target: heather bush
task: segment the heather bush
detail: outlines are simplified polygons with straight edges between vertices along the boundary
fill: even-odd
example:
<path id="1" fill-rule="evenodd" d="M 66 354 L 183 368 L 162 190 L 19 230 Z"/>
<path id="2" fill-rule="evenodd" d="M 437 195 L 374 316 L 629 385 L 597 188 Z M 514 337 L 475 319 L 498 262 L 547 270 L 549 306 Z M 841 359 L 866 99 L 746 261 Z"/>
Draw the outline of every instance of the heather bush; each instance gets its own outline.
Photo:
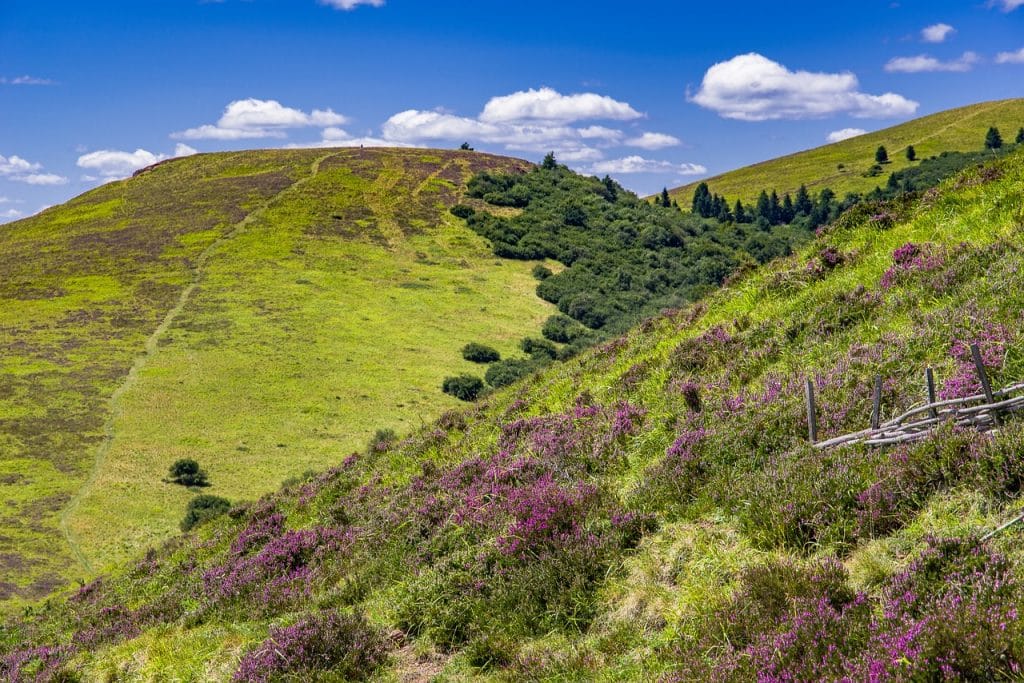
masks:
<path id="1" fill-rule="evenodd" d="M 185 486 L 208 486 L 208 476 L 206 472 L 200 468 L 199 463 L 193 459 L 179 459 L 172 464 L 169 469 L 169 474 L 171 482 Z"/>
<path id="2" fill-rule="evenodd" d="M 386 660 L 388 646 L 381 633 L 362 616 L 331 611 L 306 615 L 290 626 L 272 626 L 266 640 L 244 654 L 233 677 L 238 683 L 269 683 L 273 681 L 296 680 L 310 681 L 323 680 L 363 681 L 369 679 Z"/>
<path id="3" fill-rule="evenodd" d="M 453 396 L 461 400 L 469 402 L 474 401 L 484 389 L 484 383 L 480 378 L 472 375 L 465 374 L 457 376 L 449 377 L 445 378 L 442 384 L 442 389 L 445 393 Z"/>
<path id="4" fill-rule="evenodd" d="M 367 450 L 372 453 L 385 452 L 391 449 L 399 440 L 398 435 L 393 429 L 387 428 L 377 429 L 367 445 Z"/>
<path id="5" fill-rule="evenodd" d="M 531 373 L 534 369 L 534 364 L 530 361 L 526 359 L 507 359 L 493 363 L 489 366 L 485 374 L 485 381 L 491 386 L 496 388 L 510 385 Z"/>
<path id="6" fill-rule="evenodd" d="M 500 360 L 500 354 L 495 348 L 478 343 L 473 342 L 463 346 L 462 353 L 463 358 L 469 361 L 477 363 L 491 363 Z"/>

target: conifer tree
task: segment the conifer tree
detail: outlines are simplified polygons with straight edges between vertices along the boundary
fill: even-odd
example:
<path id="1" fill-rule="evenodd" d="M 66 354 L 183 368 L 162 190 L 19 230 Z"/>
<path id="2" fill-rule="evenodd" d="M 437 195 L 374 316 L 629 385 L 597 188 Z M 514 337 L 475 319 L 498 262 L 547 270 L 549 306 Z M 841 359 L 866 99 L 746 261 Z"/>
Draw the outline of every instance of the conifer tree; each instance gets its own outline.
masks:
<path id="1" fill-rule="evenodd" d="M 906 156 L 907 160 L 912 162 L 916 160 L 916 151 L 913 145 L 908 145 L 906 152 Z"/>
<path id="2" fill-rule="evenodd" d="M 1015 142 L 1018 144 L 1024 143 L 1024 127 L 1021 127 L 1018 132 L 1016 138 Z"/>
<path id="3" fill-rule="evenodd" d="M 744 223 L 748 222 L 748 218 L 744 207 L 741 200 L 737 199 L 733 211 L 734 219 L 736 223 Z"/>
<path id="4" fill-rule="evenodd" d="M 770 196 L 770 214 L 769 221 L 773 224 L 778 224 L 781 220 L 781 206 L 777 192 L 773 188 L 773 190 Z"/>
<path id="5" fill-rule="evenodd" d="M 544 158 L 541 165 L 543 169 L 549 170 L 553 170 L 557 168 L 557 162 L 555 156 L 553 152 L 549 152 Z"/>
<path id="6" fill-rule="evenodd" d="M 692 205 L 692 212 L 702 217 L 710 217 L 712 200 L 707 183 L 701 182 L 695 190 Z"/>
<path id="7" fill-rule="evenodd" d="M 810 214 L 813 209 L 813 203 L 805 185 L 801 185 L 797 192 L 794 207 L 797 215 L 801 215 L 805 216 Z"/>
<path id="8" fill-rule="evenodd" d="M 755 213 L 755 218 L 763 218 L 767 221 L 771 222 L 771 205 L 768 194 L 765 190 L 762 190 L 757 201 Z"/>
<path id="9" fill-rule="evenodd" d="M 985 138 L 985 149 L 994 150 L 1000 149 L 1003 145 L 1003 141 L 997 127 L 990 127 Z"/>
<path id="10" fill-rule="evenodd" d="M 781 213 L 781 221 L 788 224 L 795 218 L 795 210 L 793 201 L 791 195 L 787 192 L 783 197 Z"/>
<path id="11" fill-rule="evenodd" d="M 880 145 L 877 149 L 875 155 L 875 159 L 876 163 L 881 164 L 888 163 L 889 160 L 887 151 L 885 147 Z"/>
<path id="12" fill-rule="evenodd" d="M 661 205 L 666 208 L 671 208 L 671 199 L 669 194 L 667 188 L 663 188 L 661 195 Z"/>

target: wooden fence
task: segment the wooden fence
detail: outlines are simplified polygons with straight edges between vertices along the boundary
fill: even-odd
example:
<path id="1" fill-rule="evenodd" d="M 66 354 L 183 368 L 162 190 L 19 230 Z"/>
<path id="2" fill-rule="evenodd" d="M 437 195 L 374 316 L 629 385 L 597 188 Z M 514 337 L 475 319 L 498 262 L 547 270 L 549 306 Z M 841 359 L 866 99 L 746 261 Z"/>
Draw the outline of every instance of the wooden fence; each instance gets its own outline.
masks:
<path id="1" fill-rule="evenodd" d="M 958 426 L 973 427 L 983 432 L 999 426 L 1004 416 L 1024 409 L 1024 382 L 993 391 L 977 345 L 973 344 L 970 348 L 983 393 L 963 398 L 936 401 L 934 376 L 931 367 L 926 370 L 926 385 L 928 402 L 884 423 L 880 422 L 882 387 L 882 376 L 875 377 L 873 404 L 869 428 L 818 442 L 814 382 L 808 378 L 806 385 L 806 397 L 809 438 L 815 448 L 824 449 L 850 444 L 861 443 L 873 446 L 885 446 L 922 439 L 943 423 L 949 421 Z"/>

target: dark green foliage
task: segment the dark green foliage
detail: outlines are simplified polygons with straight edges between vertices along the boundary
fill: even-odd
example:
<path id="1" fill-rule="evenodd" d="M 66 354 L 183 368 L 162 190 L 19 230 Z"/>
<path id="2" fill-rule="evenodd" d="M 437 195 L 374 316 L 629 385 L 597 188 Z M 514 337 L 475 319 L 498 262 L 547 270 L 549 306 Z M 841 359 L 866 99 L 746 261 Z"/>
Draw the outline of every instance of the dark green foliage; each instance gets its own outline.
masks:
<path id="1" fill-rule="evenodd" d="M 206 472 L 200 468 L 199 463 L 193 459 L 179 459 L 173 463 L 169 469 L 170 481 L 185 486 L 208 486 L 208 476 Z"/>
<path id="2" fill-rule="evenodd" d="M 490 363 L 500 360 L 500 353 L 495 349 L 485 345 L 473 342 L 468 344 L 463 347 L 462 352 L 463 358 L 472 362 L 479 363 Z"/>
<path id="3" fill-rule="evenodd" d="M 552 270 L 546 266 L 542 264 L 537 264 L 532 270 L 532 276 L 538 280 L 545 280 L 553 274 Z"/>
<path id="4" fill-rule="evenodd" d="M 202 494 L 193 498 L 187 505 L 186 514 L 180 525 L 181 531 L 187 531 L 204 522 L 226 513 L 231 507 L 231 502 L 222 497 L 208 494 Z"/>
<path id="5" fill-rule="evenodd" d="M 875 155 L 875 162 L 878 164 L 884 164 L 889 162 L 888 154 L 886 148 L 880 145 L 877 149 Z"/>
<path id="6" fill-rule="evenodd" d="M 547 340 L 543 339 L 528 338 L 523 339 L 520 344 L 521 349 L 530 356 L 537 359 L 546 359 L 550 360 L 557 357 L 557 350 L 554 344 Z"/>
<path id="7" fill-rule="evenodd" d="M 467 151 L 474 151 L 474 148 L 470 146 L 470 145 L 467 140 L 467 142 L 463 142 L 460 146 L 460 150 Z"/>
<path id="8" fill-rule="evenodd" d="M 890 198 L 901 192 L 919 192 L 938 185 L 941 181 L 971 166 L 991 160 L 993 153 L 1000 155 L 1005 154 L 1008 150 L 1004 148 L 987 152 L 944 152 L 938 156 L 922 160 L 919 165 L 892 173 L 885 191 L 876 190 L 870 199 L 883 199 Z"/>
<path id="9" fill-rule="evenodd" d="M 562 315 L 553 315 L 546 320 L 542 328 L 542 333 L 545 338 L 558 343 L 570 343 L 586 335 L 586 330 L 578 323 L 569 317 Z"/>
<path id="10" fill-rule="evenodd" d="M 533 371 L 535 366 L 529 360 L 523 359 L 507 359 L 490 365 L 485 375 L 485 379 L 489 385 L 496 388 L 510 385 Z"/>
<path id="11" fill-rule="evenodd" d="M 986 149 L 991 150 L 997 150 L 1003 147 L 1003 140 L 997 127 L 990 127 L 987 131 L 984 144 Z"/>
<path id="12" fill-rule="evenodd" d="M 1016 134 L 1015 142 L 1018 144 L 1024 143 L 1024 127 L 1021 127 L 1018 131 L 1017 136 Z"/>
<path id="13" fill-rule="evenodd" d="M 464 204 L 457 204 L 451 207 L 450 212 L 454 215 L 459 218 L 467 219 L 473 215 L 476 211 L 471 207 Z"/>
<path id="14" fill-rule="evenodd" d="M 907 160 L 912 162 L 916 160 L 916 151 L 913 145 L 909 145 L 906 150 L 906 156 Z"/>
<path id="15" fill-rule="evenodd" d="M 558 168 L 558 164 L 553 152 L 549 152 L 543 159 L 542 162 L 541 167 L 546 170 L 554 170 Z"/>
<path id="16" fill-rule="evenodd" d="M 442 384 L 442 388 L 443 392 L 464 401 L 474 401 L 484 389 L 484 383 L 480 378 L 472 375 L 464 374 L 457 376 L 445 378 Z"/>
<path id="17" fill-rule="evenodd" d="M 667 188 L 663 188 L 661 195 L 661 205 L 666 208 L 671 208 L 672 202 L 669 194 Z"/>
<path id="18" fill-rule="evenodd" d="M 813 209 L 813 203 L 805 185 L 801 185 L 797 192 L 794 206 L 796 216 L 808 216 Z"/>

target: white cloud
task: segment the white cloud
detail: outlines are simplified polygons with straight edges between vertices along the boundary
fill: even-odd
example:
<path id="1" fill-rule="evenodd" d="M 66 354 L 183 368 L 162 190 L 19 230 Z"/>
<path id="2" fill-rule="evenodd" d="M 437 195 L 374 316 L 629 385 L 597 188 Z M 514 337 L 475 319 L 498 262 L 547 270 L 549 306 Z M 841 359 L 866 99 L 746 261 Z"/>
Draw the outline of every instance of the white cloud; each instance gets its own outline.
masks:
<path id="1" fill-rule="evenodd" d="M 433 111 L 423 111 L 411 109 L 393 115 L 382 126 L 383 135 L 387 139 L 406 142 L 416 140 L 448 140 L 462 138 L 475 138 L 487 141 L 498 141 L 503 132 L 499 126 L 483 123 L 474 119 Z"/>
<path id="2" fill-rule="evenodd" d="M 620 120 L 631 120 L 644 117 L 628 104 L 594 93 L 564 95 L 548 87 L 512 93 L 508 95 L 495 97 L 488 101 L 479 117 L 480 122 L 502 123 L 536 121 L 569 123 L 589 119 Z"/>
<path id="3" fill-rule="evenodd" d="M 829 143 L 833 143 L 838 142 L 855 137 L 866 134 L 866 130 L 858 128 L 845 128 L 843 129 L 834 131 L 829 133 L 826 138 Z"/>
<path id="4" fill-rule="evenodd" d="M 292 128 L 337 126 L 346 123 L 348 119 L 330 109 L 322 110 L 315 109 L 310 113 L 284 106 L 276 100 L 263 100 L 250 98 L 229 102 L 217 124 L 207 124 L 174 133 L 170 136 L 175 139 L 197 140 L 202 139 L 232 140 L 245 139 L 280 138 L 287 137 L 286 130 Z"/>
<path id="5" fill-rule="evenodd" d="M 41 164 L 28 161 L 16 155 L 8 157 L 0 155 L 0 176 L 9 180 L 34 185 L 61 185 L 66 183 L 67 179 L 60 175 L 49 173 L 38 173 L 42 168 Z"/>
<path id="6" fill-rule="evenodd" d="M 18 218 L 24 215 L 24 213 L 18 210 L 14 209 L 9 209 L 4 211 L 0 211 L 0 221 L 4 221 L 13 220 Z"/>
<path id="7" fill-rule="evenodd" d="M 595 139 L 604 140 L 610 142 L 616 142 L 624 136 L 622 130 L 613 129 L 597 125 L 587 127 L 578 129 L 577 132 L 582 139 Z"/>
<path id="8" fill-rule="evenodd" d="M 157 155 L 143 149 L 138 149 L 133 152 L 114 150 L 100 150 L 80 156 L 76 162 L 79 167 L 96 171 L 102 179 L 108 181 L 126 177 L 136 170 L 146 167 L 168 158 L 166 154 Z"/>
<path id="9" fill-rule="evenodd" d="M 973 66 L 980 62 L 980 58 L 976 53 L 967 51 L 960 58 L 948 61 L 943 61 L 927 55 L 921 55 L 909 57 L 899 57 L 891 59 L 885 66 L 886 72 L 910 73 L 933 72 L 969 72 Z"/>
<path id="10" fill-rule="evenodd" d="M 1002 52 L 998 53 L 995 59 L 997 64 L 1024 64 L 1024 48 L 1019 49 L 1019 50 L 1011 52 Z"/>
<path id="11" fill-rule="evenodd" d="M 198 150 L 186 144 L 182 143 L 176 144 L 173 156 L 176 157 L 181 157 L 190 156 L 198 153 Z"/>
<path id="12" fill-rule="evenodd" d="M 50 79 L 34 77 L 29 75 L 24 75 L 11 78 L 0 77 L 0 85 L 54 85 L 56 82 Z"/>
<path id="13" fill-rule="evenodd" d="M 757 53 L 749 53 L 712 65 L 705 74 L 700 89 L 691 99 L 699 105 L 715 111 L 725 118 L 749 121 L 820 118 L 844 112 L 859 118 L 887 118 L 913 115 L 919 104 L 895 93 L 875 95 L 858 92 L 858 79 L 851 73 L 820 73 L 804 71 L 794 71 Z"/>
<path id="14" fill-rule="evenodd" d="M 1024 5 L 1024 0 L 992 0 L 989 5 L 997 5 L 1001 7 L 1002 11 L 1009 12 L 1014 10 Z"/>
<path id="15" fill-rule="evenodd" d="M 703 165 L 688 163 L 676 164 L 668 161 L 652 160 L 635 155 L 631 155 L 623 158 L 601 161 L 591 164 L 590 172 L 596 174 L 670 173 L 682 175 L 698 175 L 707 173 L 707 169 Z"/>
<path id="16" fill-rule="evenodd" d="M 925 27 L 921 32 L 922 40 L 931 43 L 942 43 L 951 35 L 956 31 L 954 27 L 948 24 L 942 23 L 939 23 Z"/>
<path id="17" fill-rule="evenodd" d="M 329 6 L 346 11 L 354 9 L 361 5 L 366 5 L 374 7 L 380 7 L 385 4 L 385 0 L 319 0 L 320 4 Z"/>
<path id="18" fill-rule="evenodd" d="M 679 145 L 682 142 L 677 138 L 668 134 L 658 133 L 646 132 L 638 137 L 626 140 L 625 144 L 632 147 L 636 147 L 648 150 L 656 150 Z"/>

